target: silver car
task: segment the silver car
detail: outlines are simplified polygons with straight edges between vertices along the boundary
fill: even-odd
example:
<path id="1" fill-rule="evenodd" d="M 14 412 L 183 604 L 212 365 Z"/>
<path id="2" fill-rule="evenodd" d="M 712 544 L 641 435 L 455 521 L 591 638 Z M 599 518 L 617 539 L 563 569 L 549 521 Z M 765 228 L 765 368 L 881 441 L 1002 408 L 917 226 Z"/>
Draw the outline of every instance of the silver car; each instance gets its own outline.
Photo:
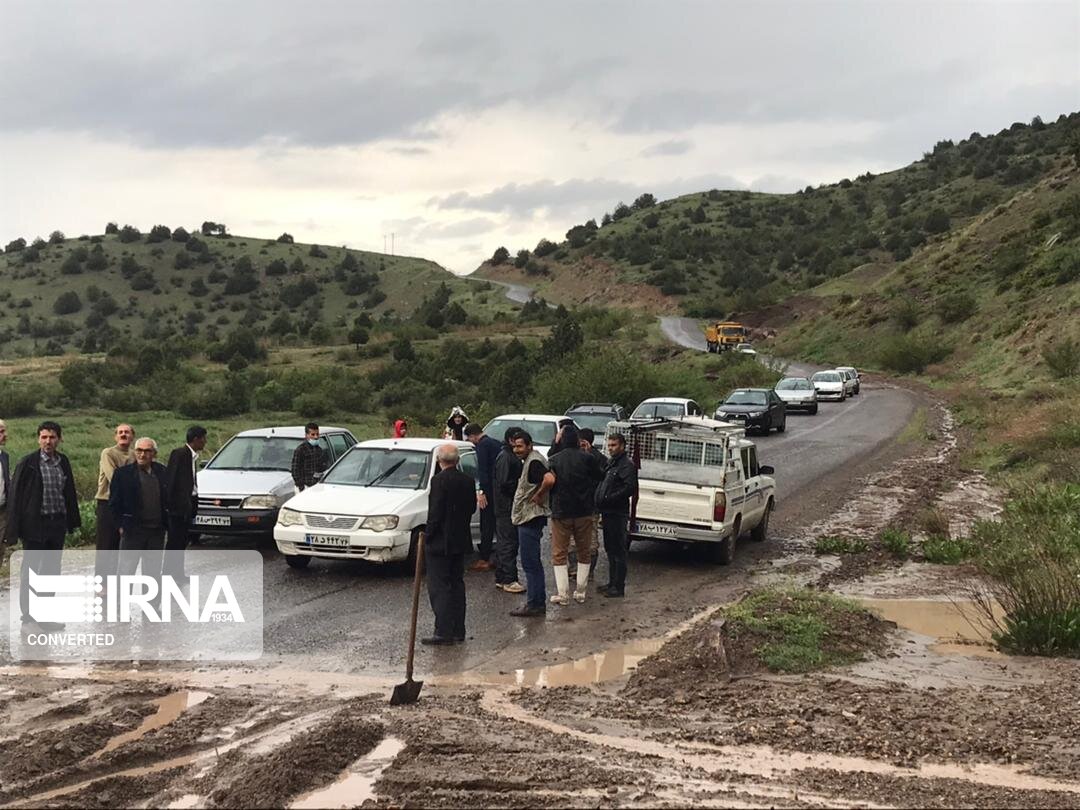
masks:
<path id="1" fill-rule="evenodd" d="M 847 368 L 838 368 L 834 370 L 842 377 L 846 396 L 856 396 L 859 392 L 858 379 L 854 371 Z"/>
<path id="2" fill-rule="evenodd" d="M 861 378 L 859 373 L 855 367 L 837 367 L 836 371 L 846 372 L 853 376 L 854 380 L 854 395 L 858 395 L 860 393 L 861 385 Z"/>
<path id="3" fill-rule="evenodd" d="M 813 383 L 806 377 L 788 377 L 780 380 L 775 387 L 776 394 L 785 403 L 787 410 L 805 410 L 815 415 L 818 411 L 818 403 L 817 392 Z"/>

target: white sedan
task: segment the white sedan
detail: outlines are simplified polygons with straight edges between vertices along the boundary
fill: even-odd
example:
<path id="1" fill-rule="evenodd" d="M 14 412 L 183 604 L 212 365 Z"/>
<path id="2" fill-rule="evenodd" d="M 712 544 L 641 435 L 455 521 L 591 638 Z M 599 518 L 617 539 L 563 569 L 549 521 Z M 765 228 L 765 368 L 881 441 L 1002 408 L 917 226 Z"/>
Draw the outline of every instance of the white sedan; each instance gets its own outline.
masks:
<path id="1" fill-rule="evenodd" d="M 299 493 L 281 508 L 274 531 L 276 545 L 290 567 L 305 568 L 314 556 L 327 559 L 360 559 L 381 563 L 412 559 L 427 516 L 429 485 L 435 470 L 435 451 L 445 440 L 410 438 L 366 441 L 355 445 L 328 470 L 318 484 Z M 476 455 L 472 444 L 453 441 L 461 453 L 460 469 L 476 479 L 477 473 Z M 473 517 L 474 527 L 480 518 L 478 513 Z"/>
<path id="2" fill-rule="evenodd" d="M 847 397 L 847 384 L 842 374 L 837 371 L 820 371 L 812 375 L 811 379 L 819 400 L 828 399 L 834 399 L 838 401 L 844 401 Z"/>
<path id="3" fill-rule="evenodd" d="M 818 396 L 814 385 L 809 379 L 802 377 L 788 377 L 780 380 L 775 387 L 775 391 L 778 397 L 784 401 L 787 410 L 804 409 L 815 415 L 818 411 Z"/>

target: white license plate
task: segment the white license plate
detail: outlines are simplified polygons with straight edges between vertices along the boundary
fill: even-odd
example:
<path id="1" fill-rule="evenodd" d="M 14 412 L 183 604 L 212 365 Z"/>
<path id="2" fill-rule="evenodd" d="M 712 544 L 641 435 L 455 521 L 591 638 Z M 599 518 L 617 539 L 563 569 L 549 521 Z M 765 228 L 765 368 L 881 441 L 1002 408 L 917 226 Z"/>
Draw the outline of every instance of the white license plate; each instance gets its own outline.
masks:
<path id="1" fill-rule="evenodd" d="M 341 547 L 345 547 L 349 546 L 349 538 L 344 536 L 306 534 L 305 539 L 306 545 L 319 545 Z"/>
<path id="2" fill-rule="evenodd" d="M 670 537 L 676 537 L 676 530 L 674 526 L 639 521 L 637 524 L 637 533 L 646 534 L 657 536 Z"/>
<path id="3" fill-rule="evenodd" d="M 194 521 L 194 525 L 215 526 L 231 526 L 231 518 L 228 516 L 204 515 L 196 515 Z"/>

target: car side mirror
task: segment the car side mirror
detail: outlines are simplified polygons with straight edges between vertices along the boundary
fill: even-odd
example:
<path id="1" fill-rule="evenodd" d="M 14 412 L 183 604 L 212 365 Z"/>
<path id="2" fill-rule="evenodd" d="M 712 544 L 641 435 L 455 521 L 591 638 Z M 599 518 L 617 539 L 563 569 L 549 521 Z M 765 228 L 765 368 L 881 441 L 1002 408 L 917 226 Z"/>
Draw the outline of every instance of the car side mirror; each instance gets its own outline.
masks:
<path id="1" fill-rule="evenodd" d="M 771 476 L 775 474 L 775 471 L 773 467 L 768 465 L 763 465 L 759 467 L 759 474 Z"/>

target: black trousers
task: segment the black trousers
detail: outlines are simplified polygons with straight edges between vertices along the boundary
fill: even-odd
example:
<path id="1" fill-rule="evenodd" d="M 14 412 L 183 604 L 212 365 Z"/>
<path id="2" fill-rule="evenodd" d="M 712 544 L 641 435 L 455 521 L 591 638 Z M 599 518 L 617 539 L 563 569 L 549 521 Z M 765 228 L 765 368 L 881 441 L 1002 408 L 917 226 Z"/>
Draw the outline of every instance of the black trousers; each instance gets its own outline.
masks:
<path id="1" fill-rule="evenodd" d="M 119 574 L 133 574 L 141 567 L 141 573 L 146 576 L 158 577 L 162 572 L 163 551 L 165 547 L 165 527 L 150 528 L 137 526 L 122 536 L 120 543 L 120 551 Z"/>
<path id="2" fill-rule="evenodd" d="M 120 547 L 120 541 L 119 530 L 113 513 L 109 506 L 108 501 L 98 499 L 96 503 L 96 544 L 95 573 L 103 577 L 117 573 L 116 566 L 117 552 Z"/>
<path id="3" fill-rule="evenodd" d="M 478 553 L 479 558 L 483 560 L 490 560 L 492 556 L 494 545 L 494 539 L 496 531 L 496 519 L 493 506 L 490 502 L 487 508 L 480 510 L 479 518 L 480 538 Z"/>
<path id="4" fill-rule="evenodd" d="M 464 554 L 429 554 L 425 557 L 427 582 L 430 602 L 434 617 L 434 636 L 438 638 L 465 639 L 466 595 L 464 577 Z"/>
<path id="5" fill-rule="evenodd" d="M 518 581 L 518 529 L 513 524 L 510 514 L 501 515 L 495 515 L 495 533 L 496 537 L 495 550 L 495 578 L 497 584 L 507 585 Z"/>
<path id="6" fill-rule="evenodd" d="M 608 558 L 609 576 L 609 588 L 617 592 L 624 592 L 628 565 L 628 519 L 626 515 L 610 514 L 602 515 L 604 546 Z"/>
<path id="7" fill-rule="evenodd" d="M 40 530 L 33 536 L 21 537 L 24 553 L 22 561 L 20 587 L 20 606 L 23 622 L 31 619 L 29 604 L 29 573 L 31 569 L 38 575 L 56 575 L 62 573 L 61 555 L 57 552 L 62 551 L 67 531 L 66 516 L 41 517 Z"/>
<path id="8" fill-rule="evenodd" d="M 184 576 L 183 563 L 169 565 L 168 560 L 182 560 L 182 553 L 187 549 L 190 540 L 191 526 L 195 515 L 183 516 L 168 514 L 167 536 L 165 544 L 165 551 L 177 553 L 167 555 L 167 562 L 163 573 L 175 576 Z"/>

